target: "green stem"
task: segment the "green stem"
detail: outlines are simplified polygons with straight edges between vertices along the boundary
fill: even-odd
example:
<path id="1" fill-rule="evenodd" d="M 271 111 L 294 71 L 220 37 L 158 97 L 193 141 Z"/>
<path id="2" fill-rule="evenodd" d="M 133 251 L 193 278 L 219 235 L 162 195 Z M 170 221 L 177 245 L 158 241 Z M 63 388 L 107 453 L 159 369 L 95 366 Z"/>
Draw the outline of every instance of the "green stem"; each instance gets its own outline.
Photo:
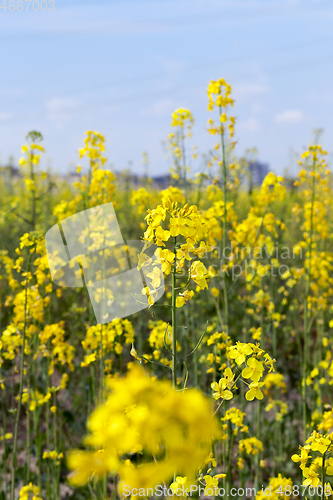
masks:
<path id="1" fill-rule="evenodd" d="M 187 184 L 186 165 L 185 144 L 184 143 L 184 133 L 182 129 L 181 131 L 182 151 L 183 169 L 183 185 L 185 194 L 185 198 L 187 202 Z"/>
<path id="2" fill-rule="evenodd" d="M 308 315 L 308 297 L 310 289 L 311 279 L 311 264 L 312 252 L 313 230 L 313 218 L 315 195 L 315 177 L 313 177 L 312 188 L 311 208 L 310 223 L 310 240 L 308 249 L 309 255 L 309 260 L 307 272 L 307 278 L 304 302 L 304 316 L 303 320 L 304 340 L 303 365 L 303 376 L 302 395 L 303 417 L 303 438 L 304 442 L 306 441 L 307 431 L 307 407 L 306 403 L 307 395 L 306 385 L 307 371 L 307 367 L 309 360 L 309 342 L 308 336 L 309 332 Z M 315 170 L 315 163 L 312 169 Z"/>
<path id="3" fill-rule="evenodd" d="M 322 460 L 322 485 L 321 500 L 324 500 L 325 496 L 324 494 L 325 488 L 325 461 L 326 451 L 323 455 Z"/>
<path id="4" fill-rule="evenodd" d="M 261 405 L 259 400 L 257 400 L 257 431 L 256 436 L 260 441 L 261 434 L 260 429 L 261 431 Z M 259 452 L 256 456 L 256 468 L 255 483 L 255 487 L 258 492 L 259 485 L 261 481 L 260 480 L 260 469 Z"/>
<path id="5" fill-rule="evenodd" d="M 32 217 L 31 222 L 33 232 L 35 230 L 36 222 L 36 194 L 35 179 L 33 163 L 33 156 L 34 156 L 31 151 L 30 170 L 30 178 L 33 183 L 32 196 L 32 201 L 31 199 L 32 207 Z"/>
<path id="6" fill-rule="evenodd" d="M 232 452 L 234 440 L 234 434 L 232 430 L 230 421 L 228 421 L 228 458 L 226 474 L 227 472 L 227 477 L 226 492 L 228 497 L 229 495 L 230 487 L 233 483 L 233 479 L 231 471 L 231 464 Z"/>
<path id="7" fill-rule="evenodd" d="M 39 424 L 40 410 L 37 406 L 36 409 L 32 412 L 33 428 L 34 437 L 35 443 L 35 447 L 37 475 L 37 485 L 41 490 L 41 439 L 39 429 Z M 34 387 L 36 386 L 36 361 L 37 360 L 33 359 L 32 370 L 32 382 L 31 386 Z M 38 348 L 38 335 L 36 338 L 36 344 L 34 348 L 34 352 L 37 352 Z"/>
<path id="8" fill-rule="evenodd" d="M 50 403 L 49 399 L 46 401 L 45 412 L 46 437 L 46 446 L 48 451 L 52 450 L 51 449 L 50 442 Z M 51 465 L 49 460 L 46 461 L 47 479 L 47 497 L 51 499 L 51 478 L 50 469 Z M 50 378 L 49 374 L 50 362 L 49 357 L 47 357 L 46 370 L 46 385 L 47 395 L 50 391 Z M 49 348 L 50 351 L 50 345 Z"/>
<path id="9" fill-rule="evenodd" d="M 60 462 L 59 465 L 55 465 L 55 473 L 53 478 L 53 482 L 54 494 L 56 500 L 58 500 L 59 496 L 59 475 L 58 468 L 60 471 Z M 52 416 L 53 422 L 52 420 L 53 426 L 53 446 L 55 451 L 59 452 L 58 448 L 57 437 L 57 408 L 56 410 Z M 53 406 L 57 407 L 56 406 L 57 403 L 56 398 L 56 393 L 54 393 L 53 396 Z"/>
<path id="10" fill-rule="evenodd" d="M 174 260 L 174 264 L 172 270 L 172 302 L 171 306 L 172 312 L 172 382 L 173 388 L 177 388 L 177 337 L 176 333 L 177 329 L 176 314 L 176 269 L 177 265 L 176 248 L 176 244 L 177 236 L 174 239 L 174 253 L 175 255 Z"/>
<path id="11" fill-rule="evenodd" d="M 223 225 L 222 248 L 222 273 L 223 295 L 223 303 L 224 315 L 223 319 L 224 323 L 224 329 L 225 333 L 229 334 L 229 320 L 227 291 L 226 274 L 224 270 L 225 262 L 225 252 L 227 241 L 227 173 L 226 156 L 224 136 L 224 128 L 222 123 L 221 130 L 222 161 L 223 192 L 224 211 L 223 218 Z M 220 105 L 220 117 L 222 113 L 222 108 Z"/>
<path id="12" fill-rule="evenodd" d="M 24 368 L 25 351 L 26 333 L 27 313 L 28 291 L 28 276 L 32 253 L 29 253 L 29 257 L 26 275 L 25 286 L 25 293 L 24 316 L 23 336 L 22 343 L 22 347 L 20 369 L 20 377 L 18 401 L 18 405 L 17 412 L 15 417 L 14 434 L 13 451 L 11 471 L 11 494 L 10 499 L 14 500 L 15 488 L 15 475 L 17 464 L 17 452 L 18 430 L 19 421 L 21 409 L 21 404 L 23 388 Z"/>
<path id="13" fill-rule="evenodd" d="M 99 358 L 100 366 L 100 386 L 99 397 L 101 403 L 103 399 L 103 394 L 104 374 L 104 360 L 103 341 L 103 330 L 104 326 L 102 323 L 101 327 L 100 338 L 100 360 Z"/>
<path id="14" fill-rule="evenodd" d="M 26 414 L 27 436 L 26 440 L 27 442 L 27 453 L 26 474 L 26 483 L 29 484 L 30 478 L 30 466 L 31 444 L 31 436 L 30 415 L 30 368 L 31 364 L 28 360 L 27 375 L 27 380 L 28 398 Z"/>
<path id="15" fill-rule="evenodd" d="M 6 404 L 7 398 L 6 389 L 6 385 L 4 384 L 3 394 L 2 407 L 2 414 L 3 418 L 2 422 L 3 428 L 3 433 L 6 434 L 7 430 L 7 419 L 6 410 L 7 412 Z M 7 490 L 6 479 L 6 461 L 4 458 L 0 463 L 0 485 L 2 488 L 5 493 Z M 7 457 L 7 447 L 6 438 L 3 442 L 3 457 Z"/>

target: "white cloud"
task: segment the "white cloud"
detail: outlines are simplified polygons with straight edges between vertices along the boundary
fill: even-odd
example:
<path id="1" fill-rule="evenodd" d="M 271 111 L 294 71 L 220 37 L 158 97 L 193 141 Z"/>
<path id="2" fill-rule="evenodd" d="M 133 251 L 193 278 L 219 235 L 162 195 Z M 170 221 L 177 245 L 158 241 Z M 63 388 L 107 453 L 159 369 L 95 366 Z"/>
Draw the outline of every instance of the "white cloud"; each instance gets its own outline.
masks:
<path id="1" fill-rule="evenodd" d="M 54 123 L 57 128 L 61 128 L 69 122 L 71 117 L 71 113 L 77 110 L 81 106 L 79 102 L 71 99 L 65 99 L 53 98 L 46 103 L 47 116 L 50 121 Z"/>
<path id="2" fill-rule="evenodd" d="M 254 118 L 249 118 L 249 119 L 240 123 L 239 124 L 239 129 L 251 132 L 255 132 L 260 130 L 260 126 L 258 121 Z"/>
<path id="3" fill-rule="evenodd" d="M 13 116 L 9 113 L 0 113 L 0 121 L 7 121 L 11 119 L 12 117 Z"/>
<path id="4" fill-rule="evenodd" d="M 275 116 L 275 122 L 280 123 L 287 123 L 294 124 L 300 122 L 304 117 L 304 113 L 300 110 L 295 109 L 291 109 L 283 112 Z"/>

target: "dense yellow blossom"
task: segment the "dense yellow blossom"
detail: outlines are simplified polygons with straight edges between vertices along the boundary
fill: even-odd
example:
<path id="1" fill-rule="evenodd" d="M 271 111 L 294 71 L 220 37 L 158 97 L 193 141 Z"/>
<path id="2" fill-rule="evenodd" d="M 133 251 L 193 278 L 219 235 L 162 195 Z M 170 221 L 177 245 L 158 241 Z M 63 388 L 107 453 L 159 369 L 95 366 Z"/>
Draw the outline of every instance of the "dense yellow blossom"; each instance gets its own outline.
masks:
<path id="1" fill-rule="evenodd" d="M 174 391 L 169 382 L 156 381 L 148 377 L 140 368 L 134 367 L 125 378 L 109 380 L 108 385 L 112 392 L 105 403 L 94 411 L 88 421 L 89 434 L 85 439 L 86 444 L 97 451 L 72 451 L 68 459 L 69 467 L 76 470 L 71 478 L 72 484 L 84 484 L 93 476 L 101 477 L 108 472 L 119 471 L 121 479 L 119 489 L 124 485 L 143 487 L 153 486 L 170 478 L 174 472 L 182 473 L 189 478 L 194 478 L 196 472 L 207 456 L 212 440 L 217 438 L 218 432 L 216 421 L 212 418 L 209 404 L 198 390 L 188 390 L 183 393 Z M 145 451 L 158 458 L 156 462 L 143 461 L 136 466 L 127 460 L 123 462 L 121 458 L 124 454 Z M 149 417 L 149 426 L 146 425 Z"/>

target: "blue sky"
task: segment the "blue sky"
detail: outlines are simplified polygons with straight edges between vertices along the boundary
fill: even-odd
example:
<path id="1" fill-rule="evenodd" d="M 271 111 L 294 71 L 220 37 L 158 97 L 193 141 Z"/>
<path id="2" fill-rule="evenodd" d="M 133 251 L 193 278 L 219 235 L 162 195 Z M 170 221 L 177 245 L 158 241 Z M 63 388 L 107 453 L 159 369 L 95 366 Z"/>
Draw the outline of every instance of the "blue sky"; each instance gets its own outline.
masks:
<path id="1" fill-rule="evenodd" d="M 105 134 L 108 160 L 119 170 L 132 162 L 132 171 L 142 173 L 142 151 L 146 150 L 150 157 L 150 173 L 166 173 L 168 168 L 161 143 L 170 132 L 171 114 L 178 106 L 192 110 L 195 120 L 191 145 L 198 145 L 199 152 L 204 153 L 217 142 L 206 131 L 206 124 L 211 115 L 207 110 L 207 85 L 210 79 L 224 78 L 232 85 L 235 102 L 237 152 L 240 156 L 247 147 L 258 147 L 260 160 L 269 163 L 270 168 L 279 174 L 289 166 L 296 173 L 295 161 L 291 159 L 312 141 L 314 128 L 323 127 L 322 143 L 329 151 L 333 140 L 333 4 L 328 0 L 147 0 L 73 1 L 55 0 L 55 11 L 33 11 L 31 3 L 28 11 L 0 11 L 0 155 L 3 162 L 12 154 L 18 162 L 21 146 L 28 131 L 34 129 L 43 132 L 46 151 L 45 162 L 60 173 L 79 163 L 77 151 L 82 145 L 85 131 L 91 128 Z M 193 167 L 199 172 L 200 161 Z"/>

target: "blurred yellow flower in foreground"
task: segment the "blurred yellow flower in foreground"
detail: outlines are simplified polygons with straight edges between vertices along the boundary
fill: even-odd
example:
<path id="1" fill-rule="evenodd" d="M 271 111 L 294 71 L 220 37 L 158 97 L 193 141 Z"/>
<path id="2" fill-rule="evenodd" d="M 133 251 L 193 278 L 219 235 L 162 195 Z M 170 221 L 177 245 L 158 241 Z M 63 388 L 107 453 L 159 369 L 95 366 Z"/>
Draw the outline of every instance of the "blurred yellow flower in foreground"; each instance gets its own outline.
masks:
<path id="1" fill-rule="evenodd" d="M 84 443 L 94 451 L 83 451 L 75 450 L 69 453 L 68 466 L 74 471 L 71 477 L 71 483 L 75 485 L 83 485 L 93 478 L 99 479 L 109 473 L 120 473 L 119 489 L 120 494 L 124 485 L 140 488 L 153 487 L 161 482 L 170 480 L 174 473 L 182 474 L 194 483 L 197 470 L 202 466 L 211 449 L 211 442 L 219 436 L 217 421 L 213 418 L 208 400 L 197 389 L 189 389 L 185 391 L 175 391 L 169 381 L 158 381 L 147 376 L 141 367 L 134 366 L 124 378 L 108 380 L 109 389 L 112 391 L 105 403 L 94 411 L 88 421 L 89 434 Z M 130 459 L 131 455 L 135 455 L 136 460 L 133 464 Z"/>

